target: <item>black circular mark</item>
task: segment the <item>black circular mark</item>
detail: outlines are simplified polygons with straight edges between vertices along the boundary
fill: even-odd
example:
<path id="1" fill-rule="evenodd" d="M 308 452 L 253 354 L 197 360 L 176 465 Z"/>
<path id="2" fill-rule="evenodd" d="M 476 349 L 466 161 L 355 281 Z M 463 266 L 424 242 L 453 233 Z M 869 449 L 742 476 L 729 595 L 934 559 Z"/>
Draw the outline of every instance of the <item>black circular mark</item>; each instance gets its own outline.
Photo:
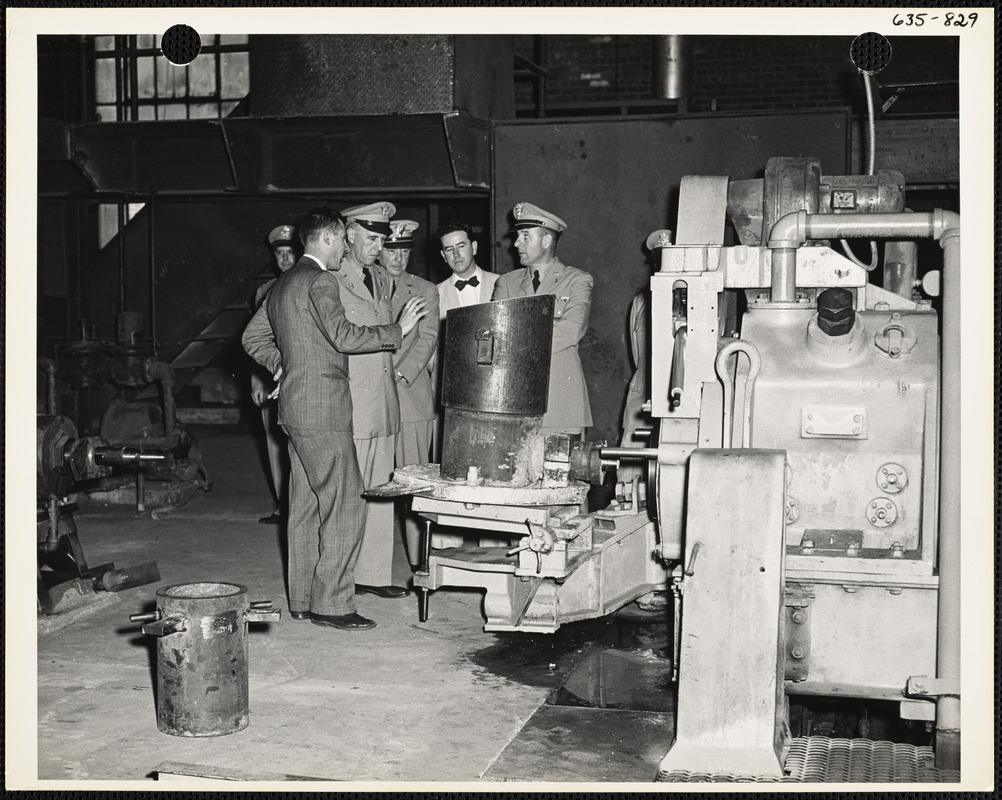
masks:
<path id="1" fill-rule="evenodd" d="M 874 32 L 866 32 L 855 37 L 850 48 L 851 59 L 856 68 L 865 73 L 874 74 L 885 68 L 890 62 L 892 48 L 887 38 L 881 34 Z"/>
<path id="2" fill-rule="evenodd" d="M 201 42 L 199 34 L 191 26 L 179 24 L 170 27 L 162 36 L 161 45 L 161 50 L 164 56 L 173 64 L 183 66 L 191 63 L 198 55 L 201 49 Z"/>

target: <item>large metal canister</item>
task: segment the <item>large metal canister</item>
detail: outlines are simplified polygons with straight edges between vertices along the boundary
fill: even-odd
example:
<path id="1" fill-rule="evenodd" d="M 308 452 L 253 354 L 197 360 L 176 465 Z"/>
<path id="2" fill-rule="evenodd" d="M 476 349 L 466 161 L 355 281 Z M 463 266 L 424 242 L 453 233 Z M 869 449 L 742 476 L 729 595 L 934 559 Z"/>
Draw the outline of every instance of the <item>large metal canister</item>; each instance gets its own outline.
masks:
<path id="1" fill-rule="evenodd" d="M 247 588 L 237 584 L 202 582 L 168 586 L 157 590 L 157 613 L 149 615 L 134 615 L 132 620 L 154 618 L 143 626 L 143 632 L 157 637 L 157 725 L 162 732 L 178 736 L 199 737 L 219 736 L 242 730 L 249 723 L 247 622 L 278 619 L 279 610 L 259 609 L 271 602 L 255 603 L 252 611 L 246 599 Z"/>
<path id="2" fill-rule="evenodd" d="M 547 409 L 553 317 L 555 298 L 550 294 L 451 309 L 447 314 L 443 350 L 443 402 L 445 413 L 441 473 L 445 478 L 466 479 L 472 466 L 485 481 L 520 485 L 527 482 L 527 450 L 538 433 L 541 420 Z"/>

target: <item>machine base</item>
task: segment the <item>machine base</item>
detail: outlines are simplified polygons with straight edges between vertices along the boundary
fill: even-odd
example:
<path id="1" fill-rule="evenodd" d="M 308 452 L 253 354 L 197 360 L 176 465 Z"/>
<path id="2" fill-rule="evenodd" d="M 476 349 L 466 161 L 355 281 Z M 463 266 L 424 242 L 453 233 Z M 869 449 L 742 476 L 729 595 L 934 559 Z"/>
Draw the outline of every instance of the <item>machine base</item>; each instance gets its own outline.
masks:
<path id="1" fill-rule="evenodd" d="M 487 631 L 507 631 L 553 633 L 564 623 L 604 616 L 649 593 L 667 588 L 664 568 L 654 562 L 651 554 L 655 546 L 653 525 L 644 513 L 628 517 L 618 517 L 610 528 L 593 530 L 593 548 L 570 556 L 569 575 L 561 581 L 544 577 L 516 576 L 518 558 L 507 555 L 507 548 L 461 547 L 433 551 L 429 561 L 429 572 L 414 574 L 415 587 L 433 590 L 445 586 L 483 587 L 487 592 L 484 603 Z"/>

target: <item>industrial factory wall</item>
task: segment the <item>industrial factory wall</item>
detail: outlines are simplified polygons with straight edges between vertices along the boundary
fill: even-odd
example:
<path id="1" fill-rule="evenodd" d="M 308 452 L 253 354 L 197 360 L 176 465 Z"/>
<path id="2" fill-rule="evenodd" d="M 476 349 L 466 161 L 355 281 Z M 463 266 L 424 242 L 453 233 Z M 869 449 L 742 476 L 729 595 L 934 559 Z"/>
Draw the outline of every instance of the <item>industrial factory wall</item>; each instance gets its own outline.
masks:
<path id="1" fill-rule="evenodd" d="M 250 109 L 253 116 L 318 116 L 441 113 L 463 111 L 480 118 L 506 118 L 514 116 L 513 61 L 514 57 L 512 36 L 431 34 L 354 36 L 353 35 L 257 35 L 250 37 L 251 100 Z"/>
<path id="2" fill-rule="evenodd" d="M 648 286 L 654 263 L 644 245 L 647 235 L 658 228 L 676 229 L 680 179 L 686 175 L 725 175 L 737 180 L 761 177 L 768 158 L 779 155 L 810 155 L 820 159 L 824 174 L 844 174 L 846 166 L 848 114 L 843 110 L 744 116 L 713 114 L 606 120 L 573 120 L 500 123 L 495 128 L 495 205 L 492 265 L 501 274 L 519 266 L 510 231 L 514 203 L 529 201 L 561 216 L 570 225 L 559 242 L 558 255 L 564 263 L 591 272 L 594 282 L 590 326 L 579 348 L 590 396 L 594 422 L 588 439 L 619 440 L 622 408 L 631 371 L 628 349 L 628 311 L 634 296 Z"/>
<path id="3" fill-rule="evenodd" d="M 851 36 L 775 36 L 689 36 L 688 41 L 688 107 L 690 111 L 742 111 L 814 108 L 852 104 L 861 112 L 864 108 L 858 72 L 850 61 Z M 653 99 L 653 36 L 551 35 L 546 39 L 546 104 Z M 892 50 L 891 64 L 876 77 L 879 83 L 937 81 L 956 81 L 959 74 L 958 39 L 945 37 L 896 37 L 889 33 Z M 894 114 L 956 112 L 956 86 L 952 87 L 911 87 L 895 102 Z M 537 57 L 532 35 L 516 36 L 516 52 L 532 61 Z M 522 81 L 516 86 L 516 101 L 522 108 L 533 104 L 533 85 Z"/>

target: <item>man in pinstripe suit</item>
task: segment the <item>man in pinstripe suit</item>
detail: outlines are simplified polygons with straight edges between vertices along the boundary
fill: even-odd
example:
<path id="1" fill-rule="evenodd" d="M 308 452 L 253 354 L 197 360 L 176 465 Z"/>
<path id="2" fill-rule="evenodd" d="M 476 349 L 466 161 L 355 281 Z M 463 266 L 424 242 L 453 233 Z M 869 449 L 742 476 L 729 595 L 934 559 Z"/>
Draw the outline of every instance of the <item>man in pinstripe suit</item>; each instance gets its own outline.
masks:
<path id="1" fill-rule="evenodd" d="M 364 515 L 362 482 L 354 449 L 347 354 L 396 349 L 425 312 L 420 299 L 406 305 L 397 323 L 369 327 L 352 325 L 346 318 L 334 272 L 339 269 L 345 248 L 344 220 L 327 208 L 310 210 L 299 225 L 305 253 L 296 265 L 281 276 L 243 334 L 245 351 L 280 379 L 278 420 L 289 436 L 290 463 L 289 558 L 288 572 L 290 613 L 294 619 L 310 619 L 314 624 L 346 630 L 374 628 L 375 623 L 355 611 L 354 570 L 359 551 Z"/>

